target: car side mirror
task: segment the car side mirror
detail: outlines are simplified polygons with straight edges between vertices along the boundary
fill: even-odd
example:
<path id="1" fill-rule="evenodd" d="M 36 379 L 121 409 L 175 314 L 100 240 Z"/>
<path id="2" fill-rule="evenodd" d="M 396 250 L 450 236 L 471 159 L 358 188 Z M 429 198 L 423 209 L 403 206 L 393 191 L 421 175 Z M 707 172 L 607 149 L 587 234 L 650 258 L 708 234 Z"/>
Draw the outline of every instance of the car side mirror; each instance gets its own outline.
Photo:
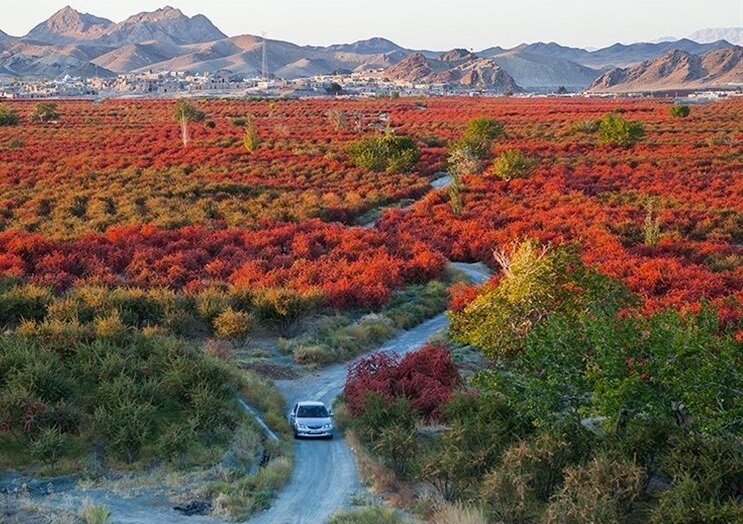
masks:
<path id="1" fill-rule="evenodd" d="M 334 412 L 331 410 L 329 410 L 329 415 L 330 417 L 334 417 Z"/>

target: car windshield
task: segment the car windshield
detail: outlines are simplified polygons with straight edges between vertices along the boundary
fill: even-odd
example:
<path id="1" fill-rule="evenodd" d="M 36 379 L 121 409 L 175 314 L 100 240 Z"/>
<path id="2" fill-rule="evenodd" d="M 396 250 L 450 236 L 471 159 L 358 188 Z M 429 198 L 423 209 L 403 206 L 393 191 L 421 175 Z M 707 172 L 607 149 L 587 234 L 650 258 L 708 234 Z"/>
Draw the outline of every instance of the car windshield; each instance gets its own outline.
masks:
<path id="1" fill-rule="evenodd" d="M 325 406 L 317 405 L 304 405 L 298 407 L 297 417 L 302 418 L 326 418 L 329 416 L 327 410 Z"/>

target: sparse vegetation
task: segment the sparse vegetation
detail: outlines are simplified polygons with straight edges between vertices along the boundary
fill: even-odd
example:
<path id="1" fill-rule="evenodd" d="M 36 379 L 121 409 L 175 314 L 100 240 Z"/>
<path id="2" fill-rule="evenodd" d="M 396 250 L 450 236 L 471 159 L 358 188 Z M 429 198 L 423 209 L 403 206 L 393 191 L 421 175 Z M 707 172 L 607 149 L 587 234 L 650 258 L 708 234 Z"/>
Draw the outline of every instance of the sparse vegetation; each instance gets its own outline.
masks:
<path id="1" fill-rule="evenodd" d="M 689 116 L 691 112 L 690 106 L 684 105 L 677 105 L 672 106 L 670 110 L 671 115 L 675 118 L 685 118 Z"/>
<path id="2" fill-rule="evenodd" d="M 647 207 L 645 219 L 643 223 L 643 237 L 645 245 L 653 247 L 657 246 L 661 235 L 661 223 L 652 204 Z"/>
<path id="3" fill-rule="evenodd" d="M 59 115 L 57 105 L 53 103 L 46 102 L 37 104 L 31 116 L 31 122 L 46 123 L 56 121 L 59 119 Z"/>
<path id="4" fill-rule="evenodd" d="M 645 134 L 644 127 L 638 122 L 629 121 L 617 113 L 609 113 L 602 118 L 600 122 L 600 140 L 602 143 L 626 147 L 634 145 L 643 138 Z"/>
<path id="5" fill-rule="evenodd" d="M 254 152 L 258 148 L 260 144 L 260 140 L 257 128 L 252 117 L 247 120 L 245 127 L 245 131 L 243 137 L 243 144 L 245 148 L 248 152 Z"/>
<path id="6" fill-rule="evenodd" d="M 6 127 L 15 126 L 20 123 L 20 116 L 17 111 L 4 106 L 0 106 L 0 127 L 4 126 Z"/>
<path id="7" fill-rule="evenodd" d="M 420 152 L 418 147 L 412 139 L 390 133 L 381 135 L 366 137 L 352 143 L 348 148 L 348 153 L 355 164 L 359 167 L 373 171 L 401 172 L 413 169 L 420 159 Z"/>
<path id="8" fill-rule="evenodd" d="M 388 305 L 378 313 L 366 315 L 356 319 L 346 315 L 335 315 L 323 317 L 318 321 L 315 332 L 292 339 L 282 341 L 283 351 L 292 355 L 296 362 L 307 365 L 326 365 L 333 362 L 342 361 L 378 346 L 402 329 L 409 329 L 446 309 L 447 293 L 446 283 L 433 281 L 423 285 L 415 285 L 395 294 Z"/>
<path id="9" fill-rule="evenodd" d="M 339 512 L 332 516 L 327 524 L 404 524 L 409 523 L 409 520 L 405 519 L 398 514 L 395 510 L 378 506 L 371 506 L 360 509 Z"/>
<path id="10" fill-rule="evenodd" d="M 184 148 L 188 146 L 190 140 L 189 129 L 189 124 L 193 122 L 201 122 L 205 120 L 206 114 L 198 109 L 195 105 L 184 99 L 182 99 L 177 102 L 175 110 L 175 119 L 179 122 L 181 129 L 181 138 Z"/>
<path id="11" fill-rule="evenodd" d="M 102 505 L 93 504 L 89 502 L 86 502 L 81 509 L 81 516 L 85 523 L 86 524 L 109 524 L 111 521 L 111 514 L 109 510 L 106 506 Z"/>
<path id="12" fill-rule="evenodd" d="M 536 164 L 535 160 L 526 156 L 521 150 L 511 149 L 506 151 L 497 157 L 492 168 L 492 173 L 506 181 L 527 177 L 534 168 Z"/>

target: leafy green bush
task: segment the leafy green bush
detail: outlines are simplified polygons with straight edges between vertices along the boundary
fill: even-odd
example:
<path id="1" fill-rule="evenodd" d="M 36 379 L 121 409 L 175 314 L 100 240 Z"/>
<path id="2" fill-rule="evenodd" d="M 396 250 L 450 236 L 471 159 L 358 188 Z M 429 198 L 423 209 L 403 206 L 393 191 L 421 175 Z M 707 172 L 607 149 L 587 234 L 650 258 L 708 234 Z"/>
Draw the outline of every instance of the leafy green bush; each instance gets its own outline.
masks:
<path id="1" fill-rule="evenodd" d="M 445 500 L 453 500 L 462 498 L 477 499 L 480 484 L 484 476 L 497 465 L 504 450 L 520 438 L 526 436 L 531 430 L 529 423 L 511 408 L 507 399 L 503 395 L 489 393 L 478 395 L 460 393 L 454 395 L 444 409 L 444 418 L 449 428 L 438 440 L 433 443 L 430 451 L 423 459 L 421 476 L 430 482 Z"/>
<path id="2" fill-rule="evenodd" d="M 362 441 L 379 457 L 383 464 L 400 476 L 407 478 L 417 471 L 420 445 L 416 438 L 416 418 L 409 400 L 402 398 L 391 400 L 379 393 L 369 391 L 364 398 L 364 412 L 352 420 L 352 427 L 358 429 L 358 433 Z"/>
<path id="3" fill-rule="evenodd" d="M 537 520 L 552 495 L 562 485 L 564 468 L 579 462 L 590 452 L 590 447 L 584 437 L 582 428 L 564 424 L 517 442 L 506 450 L 498 467 L 488 474 L 484 479 L 481 495 L 493 518 L 498 521 L 517 522 Z"/>
<path id="4" fill-rule="evenodd" d="M 540 247 L 535 241 L 524 241 L 511 247 L 510 251 L 496 252 L 496 256 L 502 267 L 503 275 L 496 287 L 486 286 L 479 295 L 461 311 L 451 313 L 451 333 L 458 342 L 473 345 L 481 349 L 489 356 L 510 355 L 521 350 L 526 336 L 536 326 L 552 315 L 559 314 L 574 318 L 590 304 L 601 302 L 612 308 L 618 306 L 625 296 L 619 286 L 613 285 L 583 266 L 575 252 L 567 247 L 552 248 Z M 581 289 L 583 293 L 576 293 L 575 289 Z"/>
<path id="5" fill-rule="evenodd" d="M 645 473 L 640 467 L 630 461 L 622 461 L 612 460 L 606 457 L 597 457 L 586 465 L 566 469 L 564 486 L 551 500 L 542 520 L 545 524 L 581 523 L 588 522 L 599 524 L 612 524 L 624 521 L 635 510 L 643 492 Z"/>
<path id="6" fill-rule="evenodd" d="M 673 311 L 656 314 L 649 319 L 629 319 L 617 324 L 598 318 L 585 325 L 594 349 L 590 372 L 586 372 L 589 387 L 594 391 L 593 402 L 596 411 L 610 417 L 616 425 L 622 422 L 621 414 L 625 412 L 638 419 L 643 417 L 666 422 L 683 431 L 695 430 L 708 435 L 743 432 L 743 404 L 737 401 L 743 378 L 739 356 L 740 345 L 732 335 L 719 333 L 719 318 L 710 308 L 696 315 L 683 315 Z"/>
<path id="7" fill-rule="evenodd" d="M 30 446 L 30 452 L 32 457 L 45 463 L 50 464 L 55 462 L 62 454 L 67 444 L 67 436 L 57 427 L 51 426 L 43 429 L 32 440 Z"/>
<path id="8" fill-rule="evenodd" d="M 20 117 L 17 111 L 11 109 L 0 105 L 0 127 L 7 126 L 17 126 L 20 122 Z"/>
<path id="9" fill-rule="evenodd" d="M 640 123 L 629 121 L 617 113 L 609 113 L 602 118 L 600 122 L 600 142 L 607 144 L 622 146 L 631 146 L 641 140 L 645 135 L 644 127 Z"/>
<path id="10" fill-rule="evenodd" d="M 528 176 L 536 164 L 534 159 L 526 156 L 522 151 L 515 149 L 510 149 L 501 154 L 495 161 L 492 168 L 493 174 L 507 181 L 519 178 L 524 178 Z"/>
<path id="11" fill-rule="evenodd" d="M 480 117 L 470 120 L 466 126 L 462 137 L 462 141 L 473 144 L 479 144 L 489 149 L 491 143 L 504 135 L 505 131 L 504 126 L 496 120 L 488 117 Z"/>
<path id="12" fill-rule="evenodd" d="M 43 123 L 52 122 L 59 119 L 59 115 L 56 104 L 48 102 L 46 103 L 41 103 L 37 104 L 31 116 L 31 120 L 34 122 Z"/>
<path id="13" fill-rule="evenodd" d="M 164 433 L 179 436 L 179 450 L 200 443 L 218 443 L 233 431 L 239 416 L 234 400 L 234 380 L 222 364 L 207 358 L 175 339 L 126 331 L 113 336 L 98 337 L 78 325 L 53 322 L 39 324 L 25 323 L 19 333 L 0 337 L 0 444 L 9 440 L 18 443 L 38 460 L 58 460 L 72 451 L 60 443 L 71 439 L 90 445 L 93 441 L 103 444 L 110 457 L 129 462 L 147 460 L 163 454 L 158 449 Z"/>
<path id="14" fill-rule="evenodd" d="M 230 307 L 225 310 L 216 317 L 213 322 L 214 330 L 217 337 L 224 339 L 232 340 L 238 342 L 244 339 L 250 331 L 251 327 L 251 318 L 250 314 L 243 311 L 235 310 Z"/>
<path id="15" fill-rule="evenodd" d="M 675 118 L 685 118 L 689 116 L 691 112 L 690 107 L 686 105 L 673 105 L 670 110 L 670 114 Z"/>
<path id="16" fill-rule="evenodd" d="M 653 511 L 652 521 L 656 523 L 667 522 L 739 522 L 743 516 L 743 507 L 740 503 L 741 489 L 743 485 L 743 442 L 738 435 L 712 438 L 701 435 L 692 434 L 681 437 L 674 448 L 668 451 L 661 460 L 660 469 L 672 479 L 672 486 L 661 494 L 659 506 Z"/>
<path id="17" fill-rule="evenodd" d="M 358 167 L 374 171 L 400 172 L 412 170 L 419 161 L 420 153 L 418 146 L 411 138 L 390 134 L 384 134 L 360 139 L 350 144 L 347 150 L 352 160 Z"/>
<path id="18" fill-rule="evenodd" d="M 0 293 L 0 325 L 11 327 L 18 325 L 23 320 L 42 320 L 46 313 L 46 309 L 52 301 L 52 294 L 50 290 L 33 285 L 29 284 L 15 286 L 5 291 Z"/>
<path id="19" fill-rule="evenodd" d="M 483 167 L 483 163 L 490 155 L 490 150 L 493 142 L 504 135 L 504 127 L 496 120 L 484 117 L 479 117 L 468 122 L 461 138 L 450 146 L 448 161 L 449 168 L 453 174 L 461 176 L 479 173 Z"/>
<path id="20" fill-rule="evenodd" d="M 732 499 L 720 500 L 710 497 L 701 486 L 699 482 L 689 477 L 678 478 L 673 488 L 661 494 L 658 506 L 653 509 L 650 520 L 652 524 L 678 523 L 689 524 L 703 523 L 708 524 L 726 524 L 736 522 L 743 522 L 743 505 L 740 500 Z"/>

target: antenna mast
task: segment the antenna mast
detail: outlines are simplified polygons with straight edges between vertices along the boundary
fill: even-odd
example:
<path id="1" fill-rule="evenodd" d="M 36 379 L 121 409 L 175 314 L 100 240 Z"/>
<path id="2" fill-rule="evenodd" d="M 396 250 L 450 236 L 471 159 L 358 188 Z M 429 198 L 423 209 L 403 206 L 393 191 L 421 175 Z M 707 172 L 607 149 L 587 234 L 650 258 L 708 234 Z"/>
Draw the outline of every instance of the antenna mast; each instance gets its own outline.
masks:
<path id="1" fill-rule="evenodd" d="M 267 49 L 267 45 L 266 32 L 261 32 L 262 38 L 262 77 L 267 80 L 269 76 L 268 66 Z"/>

